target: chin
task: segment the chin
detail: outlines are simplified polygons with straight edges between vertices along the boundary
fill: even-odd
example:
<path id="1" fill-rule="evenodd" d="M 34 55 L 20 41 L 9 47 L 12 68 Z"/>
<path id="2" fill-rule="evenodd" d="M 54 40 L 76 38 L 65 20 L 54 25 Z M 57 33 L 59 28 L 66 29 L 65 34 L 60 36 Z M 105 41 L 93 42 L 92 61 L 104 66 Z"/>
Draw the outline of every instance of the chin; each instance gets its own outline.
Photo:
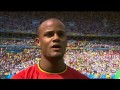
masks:
<path id="1" fill-rule="evenodd" d="M 51 56 L 53 57 L 51 58 L 57 58 L 58 59 L 63 58 L 63 54 L 55 54 Z"/>

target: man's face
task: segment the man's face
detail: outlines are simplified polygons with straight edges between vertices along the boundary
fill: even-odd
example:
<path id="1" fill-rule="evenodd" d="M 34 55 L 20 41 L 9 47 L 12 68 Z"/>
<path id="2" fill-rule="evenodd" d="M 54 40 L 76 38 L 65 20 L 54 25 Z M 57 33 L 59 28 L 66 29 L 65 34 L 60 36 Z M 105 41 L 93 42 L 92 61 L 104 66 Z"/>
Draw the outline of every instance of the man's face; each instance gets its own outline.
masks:
<path id="1" fill-rule="evenodd" d="M 49 22 L 48 23 L 43 25 L 40 30 L 39 34 L 39 38 L 36 39 L 37 43 L 38 43 L 40 44 L 36 44 L 41 47 L 41 52 L 44 57 L 49 58 L 59 58 L 57 59 L 63 58 L 66 48 L 67 42 L 66 38 L 65 27 L 60 23 L 56 21 L 51 22 L 53 21 Z"/>

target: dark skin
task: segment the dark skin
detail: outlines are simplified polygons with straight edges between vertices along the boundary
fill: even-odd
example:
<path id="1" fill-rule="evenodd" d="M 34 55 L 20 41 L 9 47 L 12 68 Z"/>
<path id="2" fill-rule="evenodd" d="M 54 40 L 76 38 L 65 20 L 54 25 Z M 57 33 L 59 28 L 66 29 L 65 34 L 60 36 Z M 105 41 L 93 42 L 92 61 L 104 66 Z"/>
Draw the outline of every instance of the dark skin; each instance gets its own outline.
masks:
<path id="1" fill-rule="evenodd" d="M 38 28 L 38 38 L 35 39 L 37 46 L 39 46 L 41 49 L 41 60 L 39 64 L 40 67 L 44 70 L 48 72 L 54 73 L 58 73 L 64 71 L 66 67 L 65 62 L 64 64 L 64 59 L 63 59 L 66 49 L 67 44 L 67 40 L 66 36 L 65 27 L 64 25 L 60 20 L 52 18 L 53 19 L 49 19 L 43 22 Z"/>

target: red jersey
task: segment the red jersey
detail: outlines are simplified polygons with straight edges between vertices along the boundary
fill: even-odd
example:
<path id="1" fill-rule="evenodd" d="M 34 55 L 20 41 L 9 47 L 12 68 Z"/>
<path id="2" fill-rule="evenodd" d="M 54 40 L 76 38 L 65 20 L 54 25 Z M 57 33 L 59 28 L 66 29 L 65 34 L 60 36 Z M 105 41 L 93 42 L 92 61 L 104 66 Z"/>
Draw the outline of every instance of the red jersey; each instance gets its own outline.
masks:
<path id="1" fill-rule="evenodd" d="M 62 72 L 58 73 L 53 73 L 47 72 L 41 69 L 38 64 L 33 65 L 35 66 L 30 66 L 30 67 L 26 69 L 21 71 L 12 77 L 11 79 L 90 79 L 88 77 L 77 71 L 68 66 L 65 68 L 67 69 Z"/>

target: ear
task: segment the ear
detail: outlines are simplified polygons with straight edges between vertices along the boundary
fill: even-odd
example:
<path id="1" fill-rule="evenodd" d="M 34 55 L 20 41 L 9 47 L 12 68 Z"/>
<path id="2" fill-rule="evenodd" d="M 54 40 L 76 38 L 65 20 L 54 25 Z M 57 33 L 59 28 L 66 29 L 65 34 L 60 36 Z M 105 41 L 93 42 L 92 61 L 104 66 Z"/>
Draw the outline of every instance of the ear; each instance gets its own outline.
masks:
<path id="1" fill-rule="evenodd" d="M 39 38 L 35 38 L 35 41 L 36 45 L 40 47 L 40 39 Z"/>

